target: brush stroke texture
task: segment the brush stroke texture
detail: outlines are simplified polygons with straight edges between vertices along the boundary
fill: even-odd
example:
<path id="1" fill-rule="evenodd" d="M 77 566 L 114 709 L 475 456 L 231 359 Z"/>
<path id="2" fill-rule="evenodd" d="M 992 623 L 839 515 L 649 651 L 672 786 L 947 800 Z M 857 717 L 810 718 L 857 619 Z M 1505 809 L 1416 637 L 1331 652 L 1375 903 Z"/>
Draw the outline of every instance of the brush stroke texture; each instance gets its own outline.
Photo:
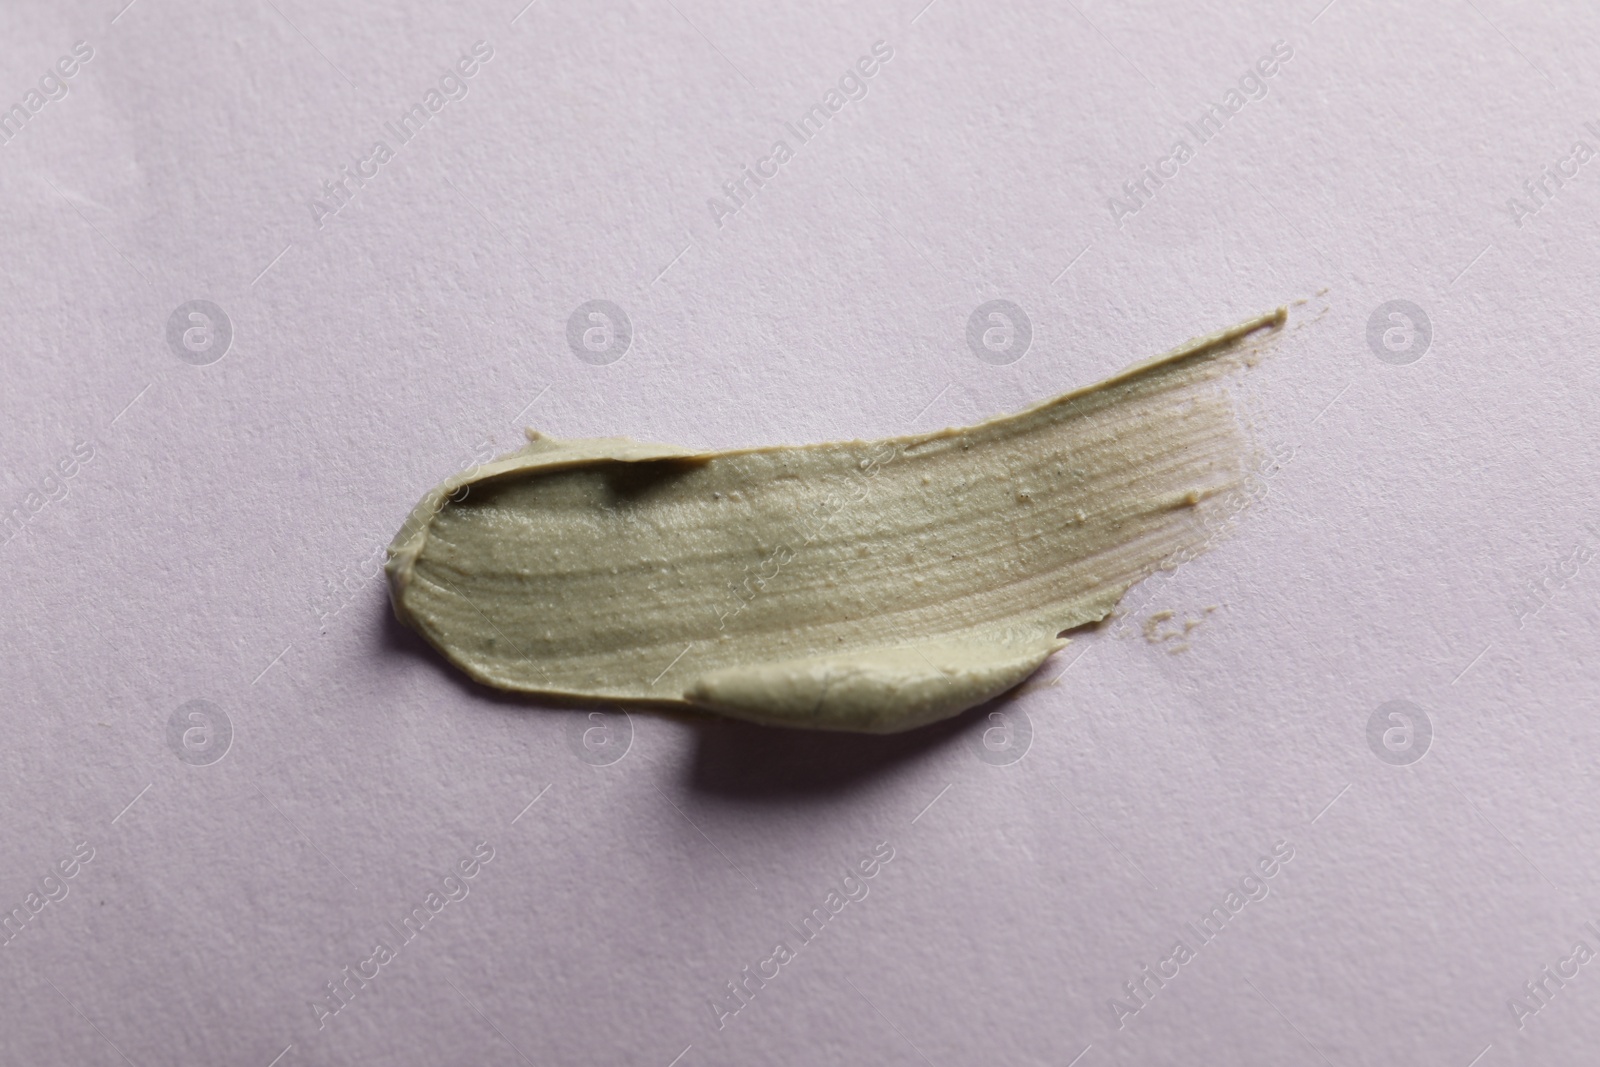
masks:
<path id="1" fill-rule="evenodd" d="M 422 499 L 391 545 L 387 569 L 395 612 L 471 677 L 500 688 L 585 701 L 649 702 L 700 707 L 765 724 L 894 733 L 953 715 L 1016 686 L 1066 642 L 1062 631 L 1104 619 L 1129 587 L 1174 555 L 1204 547 L 1207 512 L 1243 478 L 1246 443 L 1230 396 L 1216 381 L 1248 361 L 1252 343 L 1275 332 L 1287 315 L 1280 309 L 1015 414 L 966 427 L 887 439 L 704 452 L 621 439 L 556 440 L 531 432 L 528 447 L 444 482 Z"/>

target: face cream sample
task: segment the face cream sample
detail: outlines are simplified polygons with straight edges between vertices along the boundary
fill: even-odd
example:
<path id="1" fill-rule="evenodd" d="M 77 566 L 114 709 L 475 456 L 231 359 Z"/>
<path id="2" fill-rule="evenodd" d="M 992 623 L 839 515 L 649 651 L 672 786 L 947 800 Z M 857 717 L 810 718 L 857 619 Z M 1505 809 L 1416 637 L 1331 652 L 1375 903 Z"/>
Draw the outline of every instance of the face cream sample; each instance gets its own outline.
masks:
<path id="1" fill-rule="evenodd" d="M 619 438 L 556 440 L 530 432 L 528 447 L 446 480 L 420 501 L 390 546 L 387 568 L 394 611 L 472 678 L 497 687 L 582 701 L 624 701 L 698 707 L 766 724 L 881 733 L 911 729 L 958 713 L 1011 689 L 1066 643 L 1059 633 L 1106 617 L 1126 590 L 1169 558 L 1205 547 L 1210 516 L 1244 477 L 1246 442 L 1230 397 L 1217 380 L 1247 362 L 1252 341 L 1272 335 L 1287 317 L 1282 308 L 1021 412 L 966 427 L 888 439 L 704 452 Z"/>

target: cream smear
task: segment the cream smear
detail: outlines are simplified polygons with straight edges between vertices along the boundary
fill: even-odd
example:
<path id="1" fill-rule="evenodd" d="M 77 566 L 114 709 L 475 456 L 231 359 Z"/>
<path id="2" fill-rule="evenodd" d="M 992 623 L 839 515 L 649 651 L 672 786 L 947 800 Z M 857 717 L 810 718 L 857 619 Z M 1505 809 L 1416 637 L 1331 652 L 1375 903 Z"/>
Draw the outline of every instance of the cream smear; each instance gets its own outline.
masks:
<path id="1" fill-rule="evenodd" d="M 1128 588 L 1166 561 L 1205 547 L 1212 513 L 1246 475 L 1248 442 L 1222 378 L 1250 362 L 1254 348 L 1286 322 L 1283 307 L 1017 413 L 969 426 L 879 440 L 705 451 L 617 438 L 557 440 L 530 431 L 527 447 L 448 479 L 422 498 L 390 546 L 387 569 L 394 611 L 472 678 L 500 688 L 587 702 L 641 702 L 699 708 L 766 724 L 881 733 L 906 730 L 957 714 L 1015 687 L 1066 643 L 1063 632 L 1106 618 Z"/>

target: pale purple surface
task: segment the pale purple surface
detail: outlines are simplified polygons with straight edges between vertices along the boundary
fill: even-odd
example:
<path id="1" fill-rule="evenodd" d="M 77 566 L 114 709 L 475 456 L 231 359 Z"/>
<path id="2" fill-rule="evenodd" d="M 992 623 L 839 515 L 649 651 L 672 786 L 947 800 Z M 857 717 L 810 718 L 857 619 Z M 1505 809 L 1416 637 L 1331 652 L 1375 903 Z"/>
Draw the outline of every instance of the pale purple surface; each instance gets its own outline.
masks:
<path id="1" fill-rule="evenodd" d="M 1595 241 L 1600 202 L 1592 160 L 1520 226 L 1505 201 L 1593 134 L 1597 16 L 1582 5 L 1305 3 L 811 4 L 768 10 L 727 2 L 473 4 L 27 0 L 0 8 L 0 106 L 20 99 L 80 39 L 96 54 L 0 151 L 3 508 L 19 507 L 77 441 L 96 453 L 0 552 L 0 682 L 10 723 L 0 776 L 0 908 L 14 908 L 81 841 L 95 856 L 0 952 L 0 1061 L 22 1064 L 1037 1064 L 1581 1064 L 1600 1041 L 1600 964 L 1586 966 L 1521 1026 L 1507 1002 L 1597 925 L 1596 655 Z M 474 688 L 392 620 L 371 561 L 423 490 L 484 452 L 516 447 L 521 428 L 715 446 L 885 435 L 962 423 L 1088 383 L 1138 357 L 1325 287 L 1328 315 L 1250 379 L 1256 438 L 1286 461 L 1234 536 L 1150 591 L 1124 631 L 1089 634 L 1043 669 L 1062 683 L 1002 706 L 1033 733 L 1020 762 L 982 761 L 983 713 L 903 739 L 827 738 L 634 713 L 629 751 L 605 767 L 578 758 L 586 718 Z M 478 39 L 495 55 L 338 215 L 314 224 L 310 200 Z M 1281 37 L 1295 57 L 1135 215 L 1114 224 L 1111 198 Z M 1220 935 L 1120 1028 L 1110 1002 L 1281 838 L 1296 855 Z M 738 213 L 717 226 L 707 204 L 881 38 L 894 59 Z M 896 857 L 722 1029 L 710 1005 L 879 841 Z M 495 858 L 322 1029 L 311 1002 L 483 840 Z M 1413 300 L 1432 318 L 1432 348 L 1409 366 L 1382 363 L 1366 344 L 1368 314 L 1389 299 Z M 1028 311 L 1033 347 L 1007 367 L 981 362 L 965 345 L 968 314 L 999 297 Z M 625 307 L 636 333 L 623 359 L 592 366 L 568 350 L 567 316 L 592 298 Z M 166 344 L 167 317 L 192 298 L 220 304 L 235 332 L 224 359 L 193 367 Z M 1435 736 L 1420 763 L 1385 765 L 1366 742 L 1373 710 L 1400 698 L 1424 708 Z M 206 767 L 180 762 L 166 739 L 173 711 L 198 698 L 232 721 L 231 750 Z M 1149 610 L 1196 618 L 1218 604 L 1181 655 L 1138 636 Z"/>

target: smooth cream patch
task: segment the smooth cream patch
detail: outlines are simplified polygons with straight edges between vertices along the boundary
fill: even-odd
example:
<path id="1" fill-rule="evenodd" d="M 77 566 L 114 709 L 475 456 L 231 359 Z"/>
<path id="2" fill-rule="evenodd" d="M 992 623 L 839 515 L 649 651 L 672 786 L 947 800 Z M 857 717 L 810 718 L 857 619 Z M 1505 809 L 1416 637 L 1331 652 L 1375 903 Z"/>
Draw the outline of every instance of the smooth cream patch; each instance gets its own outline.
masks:
<path id="1" fill-rule="evenodd" d="M 530 432 L 528 447 L 445 481 L 422 499 L 390 546 L 387 570 L 395 613 L 474 679 L 502 688 L 587 701 L 651 702 L 699 707 L 767 724 L 871 732 L 903 731 L 953 715 L 1015 687 L 1065 643 L 1060 633 L 1105 618 L 1126 590 L 1166 560 L 1203 548 L 1211 528 L 1206 518 L 1244 478 L 1246 442 L 1230 397 L 1216 380 L 1245 363 L 1247 340 L 1283 325 L 1282 308 L 1021 412 L 968 427 L 887 439 L 704 452 L 619 438 L 556 440 Z"/>

